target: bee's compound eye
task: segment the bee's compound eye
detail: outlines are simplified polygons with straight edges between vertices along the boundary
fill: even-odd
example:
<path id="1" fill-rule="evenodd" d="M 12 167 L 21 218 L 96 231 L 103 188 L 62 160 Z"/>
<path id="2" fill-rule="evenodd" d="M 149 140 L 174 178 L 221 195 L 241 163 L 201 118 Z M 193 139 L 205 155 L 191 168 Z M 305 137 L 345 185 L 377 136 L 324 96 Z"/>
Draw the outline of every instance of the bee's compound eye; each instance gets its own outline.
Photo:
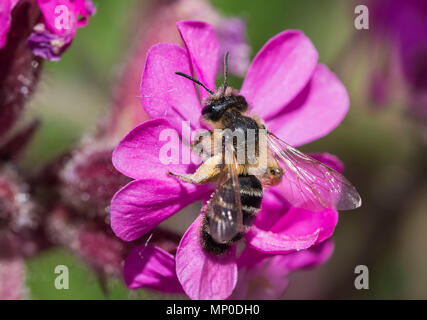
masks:
<path id="1" fill-rule="evenodd" d="M 272 169 L 269 169 L 269 174 L 274 175 L 276 174 L 276 170 L 274 168 L 270 168 Z"/>

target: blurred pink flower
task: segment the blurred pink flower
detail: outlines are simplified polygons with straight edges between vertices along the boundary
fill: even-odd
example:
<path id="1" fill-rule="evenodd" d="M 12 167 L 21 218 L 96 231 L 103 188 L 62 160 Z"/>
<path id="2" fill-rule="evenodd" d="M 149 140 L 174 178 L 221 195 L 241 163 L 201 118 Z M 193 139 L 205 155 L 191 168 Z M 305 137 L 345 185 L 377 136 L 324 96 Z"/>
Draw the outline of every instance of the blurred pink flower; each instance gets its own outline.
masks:
<path id="1" fill-rule="evenodd" d="M 371 40 L 373 41 L 374 55 L 370 85 L 371 99 L 380 106 L 386 103 L 395 92 L 403 91 L 410 110 L 417 118 L 419 122 L 427 126 L 427 106 L 426 102 L 427 90 L 427 38 L 424 33 L 427 28 L 427 2 L 423 0 L 410 0 L 406 1 L 390 0 L 371 0 L 369 5 L 371 16 Z"/>
<path id="2" fill-rule="evenodd" d="M 14 169 L 7 165 L 1 165 L 0 168 L 0 300 L 9 299 L 26 299 L 27 293 L 25 282 L 25 267 L 24 258 L 33 255 L 46 247 L 47 243 L 43 238 L 42 231 L 40 227 L 41 222 L 39 209 L 30 195 L 28 186 L 22 179 Z"/>
<path id="3" fill-rule="evenodd" d="M 113 147 L 113 143 L 100 139 L 87 139 L 87 141 L 74 150 L 70 158 L 64 164 L 59 174 L 62 183 L 60 190 L 64 202 L 84 213 L 88 217 L 92 218 L 97 217 L 106 217 L 108 213 L 107 208 L 112 196 L 116 190 L 128 183 L 130 179 L 118 172 L 112 165 L 111 158 Z"/>
<path id="4" fill-rule="evenodd" d="M 79 213 L 70 208 L 59 204 L 49 212 L 49 215 L 45 222 L 45 227 L 50 241 L 54 244 L 66 247 L 94 270 L 101 280 L 105 275 L 118 276 L 121 274 L 122 264 L 123 260 L 129 252 L 132 244 L 122 242 L 111 234 L 108 230 L 108 226 L 103 219 L 90 219 L 86 217 L 79 218 Z"/>
<path id="5" fill-rule="evenodd" d="M 28 291 L 25 285 L 25 264 L 22 258 L 18 257 L 14 257 L 7 259 L 0 259 L 0 300 L 17 300 L 26 299 L 28 296 Z"/>
<path id="6" fill-rule="evenodd" d="M 0 165 L 0 239 L 4 240 L 9 237 L 6 235 L 9 233 L 14 236 L 18 235 L 21 233 L 29 233 L 37 228 L 39 221 L 38 213 L 36 205 L 29 196 L 27 184 L 23 181 L 16 171 L 7 165 Z M 15 247 L 16 243 L 11 243 L 11 246 Z M 0 255 L 5 252 L 0 252 Z M 20 250 L 24 248 L 19 248 Z"/>
<path id="7" fill-rule="evenodd" d="M 175 44 L 161 43 L 154 46 L 148 52 L 141 84 L 141 102 L 146 112 L 155 119 L 146 122 L 135 128 L 122 140 L 113 153 L 113 163 L 117 170 L 135 180 L 129 183 L 114 196 L 110 208 L 112 229 L 121 240 L 130 241 L 137 239 L 155 227 L 161 222 L 193 202 L 207 199 L 214 189 L 209 185 L 198 186 L 181 182 L 169 176 L 168 172 L 182 173 L 193 172 L 195 166 L 184 164 L 178 159 L 166 167 L 159 161 L 159 151 L 163 144 L 159 139 L 160 131 L 173 128 L 179 132 L 183 121 L 189 121 L 192 128 L 200 128 L 201 103 L 193 83 L 174 74 L 178 71 L 188 74 L 193 74 L 210 89 L 214 89 L 220 48 L 212 27 L 206 23 L 193 21 L 180 21 L 177 25 L 186 48 Z M 290 144 L 296 146 L 313 141 L 329 133 L 342 121 L 348 109 L 349 101 L 345 87 L 327 67 L 317 63 L 317 52 L 310 40 L 301 31 L 289 30 L 279 34 L 268 41 L 254 59 L 240 91 L 251 107 L 251 112 L 261 115 L 270 130 Z M 291 206 L 278 192 L 280 186 L 266 190 L 261 208 L 254 225 L 245 236 L 247 244 L 258 251 L 273 254 L 285 254 L 308 248 L 329 238 L 332 234 L 338 219 L 336 210 L 325 209 L 321 212 L 312 212 Z M 201 248 L 199 239 L 202 215 L 198 216 L 182 238 L 176 254 L 176 273 L 183 290 L 191 299 L 224 299 L 230 296 L 238 280 L 238 268 L 235 245 L 222 257 L 207 253 Z M 320 154 L 317 159 L 339 170 L 341 166 L 338 159 L 330 155 Z M 180 150 L 189 152 L 187 146 L 181 143 Z M 201 99 L 207 98 L 207 93 L 200 90 Z"/>
<path id="8" fill-rule="evenodd" d="M 62 54 L 70 45 L 74 37 L 78 27 L 82 27 L 86 25 L 89 17 L 95 14 L 96 8 L 90 0 L 36 0 L 42 14 L 42 20 L 34 26 L 33 31 L 28 39 L 28 45 L 34 54 L 48 60 L 59 60 Z M 14 7 L 18 4 L 19 0 L 3 0 L 0 6 L 0 50 L 5 46 L 12 19 L 11 17 Z M 27 0 L 21 0 L 22 3 Z"/>

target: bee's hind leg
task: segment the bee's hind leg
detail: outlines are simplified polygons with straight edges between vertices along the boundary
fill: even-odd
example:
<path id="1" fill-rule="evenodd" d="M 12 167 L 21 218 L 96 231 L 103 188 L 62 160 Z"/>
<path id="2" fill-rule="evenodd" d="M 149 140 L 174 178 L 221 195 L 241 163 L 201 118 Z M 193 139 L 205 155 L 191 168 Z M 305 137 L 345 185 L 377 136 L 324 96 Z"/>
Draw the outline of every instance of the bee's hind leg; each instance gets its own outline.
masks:
<path id="1" fill-rule="evenodd" d="M 190 174 L 176 174 L 169 171 L 169 175 L 176 177 L 182 181 L 191 183 L 196 184 L 203 184 L 209 182 L 215 181 L 220 171 L 217 165 L 219 157 L 215 156 L 205 161 L 194 173 Z"/>
<path id="2" fill-rule="evenodd" d="M 182 181 L 195 184 L 202 184 L 202 180 L 201 180 L 196 177 L 196 173 L 190 174 L 176 174 L 172 172 L 168 172 L 168 174 L 177 178 L 181 180 Z"/>

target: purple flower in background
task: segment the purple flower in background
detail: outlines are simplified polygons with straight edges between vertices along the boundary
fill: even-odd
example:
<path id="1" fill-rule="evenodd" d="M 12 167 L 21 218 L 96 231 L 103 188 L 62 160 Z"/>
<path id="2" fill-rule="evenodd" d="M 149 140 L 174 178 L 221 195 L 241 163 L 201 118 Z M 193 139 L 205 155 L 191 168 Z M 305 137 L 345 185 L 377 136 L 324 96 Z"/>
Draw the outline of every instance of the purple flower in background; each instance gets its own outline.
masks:
<path id="1" fill-rule="evenodd" d="M 390 0 L 372 0 L 370 5 L 372 38 L 374 51 L 376 57 L 373 61 L 371 80 L 371 96 L 376 103 L 380 105 L 385 103 L 394 92 L 399 92 L 399 88 L 403 88 L 405 100 L 411 111 L 422 124 L 427 125 L 427 41 L 425 34 L 427 27 L 427 2 L 423 0 L 410 0 L 406 1 Z"/>
<path id="2" fill-rule="evenodd" d="M 220 45 L 220 56 L 223 57 L 226 53 L 228 47 L 228 52 L 234 57 L 233 61 L 229 63 L 229 71 L 234 74 L 243 77 L 246 73 L 249 67 L 250 55 L 250 48 L 246 41 L 246 25 L 243 20 L 236 18 L 223 18 L 218 24 L 215 29 Z M 224 65 L 220 64 L 221 71 Z"/>
<path id="3" fill-rule="evenodd" d="M 28 45 L 35 55 L 50 60 L 59 60 L 62 54 L 70 45 L 74 37 L 78 27 L 82 27 L 86 25 L 89 17 L 95 14 L 96 8 L 90 0 L 36 0 L 41 11 L 42 17 L 41 21 L 34 26 L 33 31 L 28 39 Z M 0 50 L 4 47 L 7 41 L 8 34 L 12 21 L 11 15 L 15 6 L 20 2 L 24 2 L 27 0 L 4 0 L 0 5 Z"/>
<path id="4" fill-rule="evenodd" d="M 209 88 L 214 89 L 220 47 L 212 27 L 206 23 L 193 21 L 181 21 L 177 25 L 186 48 L 175 44 L 161 43 L 154 46 L 148 52 L 141 84 L 141 102 L 146 112 L 155 119 L 145 122 L 130 132 L 118 145 L 113 155 L 113 163 L 117 170 L 135 180 L 129 183 L 114 196 L 110 208 L 112 229 L 119 238 L 126 241 L 135 240 L 152 230 L 161 222 L 193 202 L 207 199 L 214 189 L 209 185 L 198 186 L 180 182 L 168 175 L 169 170 L 178 174 L 194 172 L 195 168 L 193 164 L 185 164 L 178 158 L 167 166 L 160 163 L 159 152 L 164 143 L 158 138 L 164 129 L 181 130 L 182 121 L 188 121 L 193 129 L 203 127 L 200 121 L 201 104 L 194 83 L 175 75 L 175 71 L 193 74 Z M 252 113 L 260 115 L 264 120 L 268 128 L 291 145 L 297 146 L 310 142 L 326 135 L 340 123 L 348 110 L 349 102 L 345 87 L 327 67 L 317 63 L 317 52 L 310 40 L 301 31 L 289 30 L 281 33 L 269 40 L 257 55 L 251 65 L 240 91 L 249 103 Z M 247 245 L 265 254 L 289 254 L 319 244 L 331 236 L 338 220 L 337 211 L 329 209 L 318 212 L 313 212 L 291 206 L 276 190 L 280 185 L 265 191 L 262 206 L 254 225 L 245 236 Z M 221 257 L 205 252 L 201 247 L 199 240 L 202 216 L 200 214 L 183 236 L 176 252 L 175 265 L 177 278 L 184 292 L 192 299 L 226 299 L 231 295 L 238 281 L 238 259 L 235 246 Z M 339 160 L 329 154 L 319 154 L 317 159 L 338 170 L 343 170 Z M 177 140 L 183 153 L 189 152 L 189 147 Z M 207 97 L 207 93 L 200 90 L 201 100 Z"/>

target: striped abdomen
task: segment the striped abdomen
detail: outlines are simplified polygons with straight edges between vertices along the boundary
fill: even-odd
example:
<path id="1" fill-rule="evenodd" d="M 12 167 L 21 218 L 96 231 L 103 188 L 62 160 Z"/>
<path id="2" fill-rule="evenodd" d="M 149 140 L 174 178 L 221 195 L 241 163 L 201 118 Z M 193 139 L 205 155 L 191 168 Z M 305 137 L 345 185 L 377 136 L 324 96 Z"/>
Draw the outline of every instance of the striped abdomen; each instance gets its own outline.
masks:
<path id="1" fill-rule="evenodd" d="M 231 246 L 242 238 L 244 234 L 253 224 L 261 205 L 263 194 L 263 189 L 259 180 L 254 175 L 242 175 L 238 177 L 240 189 L 240 194 L 243 218 L 244 232 L 237 233 L 232 240 L 226 243 L 216 243 L 209 233 L 209 217 L 204 215 L 202 228 L 201 243 L 204 250 L 219 255 L 225 253 Z"/>

